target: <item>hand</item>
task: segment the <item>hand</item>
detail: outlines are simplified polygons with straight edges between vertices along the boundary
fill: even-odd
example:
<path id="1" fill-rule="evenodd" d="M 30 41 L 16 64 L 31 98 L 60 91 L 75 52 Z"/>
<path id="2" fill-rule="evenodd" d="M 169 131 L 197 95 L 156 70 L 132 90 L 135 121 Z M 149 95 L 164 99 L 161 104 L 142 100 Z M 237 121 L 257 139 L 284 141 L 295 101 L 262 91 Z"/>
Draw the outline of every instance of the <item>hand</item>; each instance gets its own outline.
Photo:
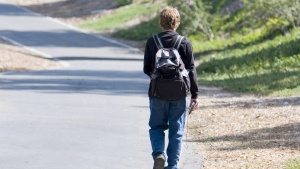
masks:
<path id="1" fill-rule="evenodd" d="M 191 99 L 190 102 L 189 107 L 193 104 L 191 103 L 195 103 L 195 105 L 193 109 L 194 110 L 198 109 L 199 107 L 199 100 L 197 99 Z"/>

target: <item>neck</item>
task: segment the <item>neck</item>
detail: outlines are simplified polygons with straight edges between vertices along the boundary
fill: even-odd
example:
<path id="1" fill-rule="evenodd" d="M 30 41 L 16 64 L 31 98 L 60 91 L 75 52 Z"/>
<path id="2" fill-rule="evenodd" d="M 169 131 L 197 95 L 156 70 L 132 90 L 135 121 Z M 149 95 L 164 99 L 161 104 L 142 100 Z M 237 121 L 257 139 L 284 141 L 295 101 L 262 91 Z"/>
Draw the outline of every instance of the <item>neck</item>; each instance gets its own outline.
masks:
<path id="1" fill-rule="evenodd" d="M 167 30 L 163 30 L 163 32 L 171 31 L 175 31 L 176 30 L 169 29 Z"/>

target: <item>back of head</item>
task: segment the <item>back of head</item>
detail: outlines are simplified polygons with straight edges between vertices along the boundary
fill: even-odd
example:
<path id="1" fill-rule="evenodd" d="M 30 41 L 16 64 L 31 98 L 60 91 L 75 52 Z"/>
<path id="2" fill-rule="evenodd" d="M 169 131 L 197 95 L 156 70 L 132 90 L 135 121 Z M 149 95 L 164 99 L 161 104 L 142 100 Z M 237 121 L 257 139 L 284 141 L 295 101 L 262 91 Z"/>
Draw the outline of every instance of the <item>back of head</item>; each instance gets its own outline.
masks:
<path id="1" fill-rule="evenodd" d="M 178 27 L 180 24 L 180 15 L 177 9 L 169 6 L 167 6 L 163 8 L 160 14 L 160 18 L 159 23 L 163 30 L 171 30 L 175 31 Z"/>

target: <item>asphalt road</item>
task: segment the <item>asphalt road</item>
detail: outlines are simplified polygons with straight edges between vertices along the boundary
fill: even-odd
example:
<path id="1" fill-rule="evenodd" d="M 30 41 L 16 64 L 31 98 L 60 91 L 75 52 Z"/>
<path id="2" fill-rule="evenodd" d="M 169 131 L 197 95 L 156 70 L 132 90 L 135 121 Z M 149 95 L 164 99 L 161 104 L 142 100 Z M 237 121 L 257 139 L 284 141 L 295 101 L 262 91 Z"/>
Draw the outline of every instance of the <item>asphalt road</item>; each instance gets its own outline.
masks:
<path id="1" fill-rule="evenodd" d="M 47 57 L 52 57 L 64 62 L 66 66 L 54 70 L 19 72 L 6 72 L 0 74 L 0 169 L 148 169 L 152 168 L 152 162 L 150 144 L 148 137 L 148 121 L 149 113 L 147 93 L 149 79 L 142 72 L 142 53 L 126 45 L 107 39 L 73 29 L 69 26 L 47 17 L 41 16 L 21 8 L 0 2 L 0 37 L 39 53 Z M 184 169 L 193 169 L 200 168 L 199 162 L 193 155 L 194 148 L 191 144 L 188 149 L 184 149 L 182 164 Z"/>

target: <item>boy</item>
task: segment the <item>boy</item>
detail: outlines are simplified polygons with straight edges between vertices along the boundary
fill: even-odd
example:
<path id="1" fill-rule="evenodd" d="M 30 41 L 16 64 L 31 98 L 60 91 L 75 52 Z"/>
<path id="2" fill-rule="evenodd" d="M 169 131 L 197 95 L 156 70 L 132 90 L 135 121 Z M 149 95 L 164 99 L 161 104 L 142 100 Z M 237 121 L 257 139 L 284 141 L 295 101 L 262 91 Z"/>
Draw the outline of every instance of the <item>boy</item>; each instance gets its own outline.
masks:
<path id="1" fill-rule="evenodd" d="M 152 154 L 154 161 L 154 169 L 164 169 L 167 154 L 168 160 L 168 165 L 165 169 L 179 169 L 178 163 L 180 156 L 186 116 L 187 105 L 187 100 L 186 95 L 182 98 L 174 100 L 162 99 L 159 98 L 153 94 L 150 83 L 149 91 L 148 93 L 150 101 L 150 115 L 149 124 L 150 128 L 149 132 L 152 149 Z M 179 35 L 176 31 L 180 23 L 180 17 L 179 12 L 175 8 L 167 6 L 161 11 L 159 23 L 163 31 L 157 35 L 161 41 L 164 48 L 170 48 L 174 46 Z M 189 71 L 188 75 L 190 80 L 190 87 L 191 97 L 190 106 L 193 102 L 195 105 L 194 109 L 198 108 L 198 96 L 197 75 L 195 70 L 193 53 L 190 41 L 184 37 L 179 45 L 178 51 L 185 66 L 185 69 Z M 150 37 L 147 41 L 144 57 L 144 65 L 143 69 L 144 73 L 150 77 L 154 71 L 156 53 L 158 50 L 154 37 Z M 165 146 L 165 135 L 164 131 L 169 129 L 169 142 L 166 153 L 164 152 Z"/>

